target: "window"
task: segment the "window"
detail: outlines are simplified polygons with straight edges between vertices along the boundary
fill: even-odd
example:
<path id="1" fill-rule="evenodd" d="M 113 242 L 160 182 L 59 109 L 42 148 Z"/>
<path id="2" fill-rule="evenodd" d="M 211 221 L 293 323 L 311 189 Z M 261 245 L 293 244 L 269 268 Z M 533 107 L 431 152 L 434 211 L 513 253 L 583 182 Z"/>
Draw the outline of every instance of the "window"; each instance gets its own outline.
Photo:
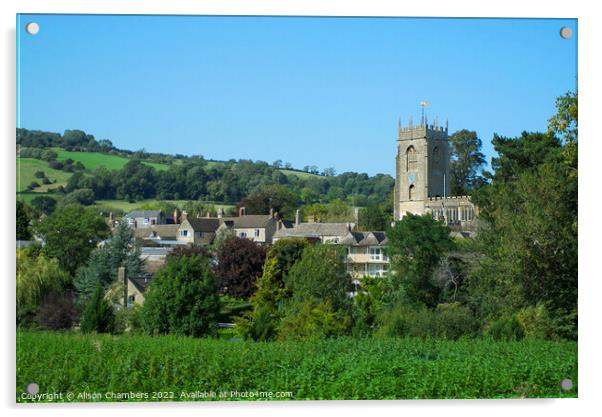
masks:
<path id="1" fill-rule="evenodd" d="M 239 235 L 240 238 L 246 238 L 247 236 L 246 232 L 240 232 Z"/>
<path id="2" fill-rule="evenodd" d="M 179 233 L 181 237 L 187 237 L 188 235 L 188 230 L 184 229 L 185 230 L 180 230 Z"/>
<path id="3" fill-rule="evenodd" d="M 260 229 L 255 229 L 254 234 L 254 235 L 257 239 L 260 235 Z"/>
<path id="4" fill-rule="evenodd" d="M 415 148 L 411 146 L 407 148 L 406 155 L 407 164 L 406 169 L 408 171 L 416 171 L 417 167 L 417 154 Z"/>
<path id="5" fill-rule="evenodd" d="M 440 152 L 439 147 L 434 147 L 433 150 L 432 158 L 433 160 L 433 167 L 439 167 L 440 159 Z"/>
<path id="6" fill-rule="evenodd" d="M 377 247 L 371 247 L 369 251 L 370 255 L 370 260 L 381 260 L 381 249 Z"/>
<path id="7" fill-rule="evenodd" d="M 415 187 L 412 183 L 412 185 L 410 185 L 408 193 L 408 199 L 409 201 L 413 201 L 415 197 Z"/>
<path id="8" fill-rule="evenodd" d="M 149 222 L 149 218 L 143 218 L 143 224 L 148 224 Z"/>

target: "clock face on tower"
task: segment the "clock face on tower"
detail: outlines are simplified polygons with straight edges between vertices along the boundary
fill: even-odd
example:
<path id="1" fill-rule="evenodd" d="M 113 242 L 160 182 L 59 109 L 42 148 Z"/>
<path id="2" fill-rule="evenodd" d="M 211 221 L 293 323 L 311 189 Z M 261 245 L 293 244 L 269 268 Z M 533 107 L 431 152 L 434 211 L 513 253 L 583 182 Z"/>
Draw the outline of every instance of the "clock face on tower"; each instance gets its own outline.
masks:
<path id="1" fill-rule="evenodd" d="M 408 176 L 408 182 L 409 184 L 413 184 L 415 182 L 416 178 L 416 173 L 409 173 Z"/>

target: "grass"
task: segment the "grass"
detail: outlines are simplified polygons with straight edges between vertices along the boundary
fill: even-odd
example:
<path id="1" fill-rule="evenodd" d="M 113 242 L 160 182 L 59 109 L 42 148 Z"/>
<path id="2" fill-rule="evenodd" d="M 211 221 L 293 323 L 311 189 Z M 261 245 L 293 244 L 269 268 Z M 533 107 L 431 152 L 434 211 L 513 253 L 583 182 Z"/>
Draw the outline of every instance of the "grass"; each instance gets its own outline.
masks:
<path id="1" fill-rule="evenodd" d="M 319 178 L 324 178 L 318 175 L 306 172 L 298 171 L 294 170 L 280 169 L 281 172 L 287 176 L 296 176 L 300 178 L 308 178 L 312 177 Z"/>
<path id="2" fill-rule="evenodd" d="M 31 182 L 35 181 L 41 186 L 35 189 L 35 192 L 39 193 L 48 191 L 49 188 L 56 188 L 61 185 L 65 185 L 72 174 L 67 172 L 53 169 L 49 167 L 48 162 L 31 158 L 20 158 L 18 156 L 16 161 L 17 173 L 16 177 L 17 183 L 16 192 L 24 192 Z M 55 183 L 46 185 L 42 184 L 42 179 L 34 177 L 35 171 L 43 171 L 48 178 Z"/>
<path id="3" fill-rule="evenodd" d="M 27 384 L 34 382 L 40 386 L 40 393 L 72 393 L 71 401 L 91 401 L 77 396 L 83 392 L 102 394 L 95 401 L 108 401 L 104 393 L 142 393 L 150 396 L 137 401 L 167 400 L 174 401 L 208 399 L 187 397 L 181 393 L 216 392 L 215 400 L 224 392 L 223 400 L 257 399 L 262 392 L 291 392 L 285 399 L 379 399 L 573 397 L 577 396 L 577 343 L 567 341 L 558 342 L 529 340 L 508 342 L 497 342 L 489 340 L 463 340 L 457 341 L 408 339 L 338 339 L 260 343 L 222 339 L 199 339 L 171 336 L 121 336 L 25 331 L 17 331 L 16 397 L 18 402 L 28 402 L 22 395 Z M 559 387 L 560 380 L 570 378 L 575 386 L 570 392 L 562 392 Z M 154 399 L 152 394 L 159 391 L 166 393 L 162 398 Z M 232 393 L 247 393 L 247 397 Z"/>
<path id="4" fill-rule="evenodd" d="M 122 168 L 130 159 L 121 156 L 94 152 L 80 152 L 68 151 L 61 148 L 52 148 L 57 154 L 57 160 L 62 161 L 69 159 L 81 162 L 87 170 L 94 171 L 98 166 L 103 166 L 110 170 L 117 170 Z M 144 161 L 143 164 L 153 167 L 157 170 L 164 171 L 168 169 L 169 165 Z"/>

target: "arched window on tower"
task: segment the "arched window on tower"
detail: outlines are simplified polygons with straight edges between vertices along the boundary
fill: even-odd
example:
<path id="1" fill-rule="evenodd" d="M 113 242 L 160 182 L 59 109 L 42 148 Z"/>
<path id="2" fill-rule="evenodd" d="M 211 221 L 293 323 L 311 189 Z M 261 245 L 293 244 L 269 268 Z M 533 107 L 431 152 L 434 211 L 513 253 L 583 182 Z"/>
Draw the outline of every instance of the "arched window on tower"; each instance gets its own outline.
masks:
<path id="1" fill-rule="evenodd" d="M 412 183 L 409 188 L 408 197 L 409 201 L 413 201 L 415 197 L 415 187 Z"/>
<path id="2" fill-rule="evenodd" d="M 439 147 L 434 147 L 433 150 L 432 158 L 433 162 L 433 167 L 439 167 L 440 165 L 441 156 L 440 155 L 440 151 Z"/>
<path id="3" fill-rule="evenodd" d="M 417 154 L 415 148 L 411 146 L 407 148 L 406 152 L 407 168 L 406 166 L 407 171 L 416 171 L 417 169 Z"/>

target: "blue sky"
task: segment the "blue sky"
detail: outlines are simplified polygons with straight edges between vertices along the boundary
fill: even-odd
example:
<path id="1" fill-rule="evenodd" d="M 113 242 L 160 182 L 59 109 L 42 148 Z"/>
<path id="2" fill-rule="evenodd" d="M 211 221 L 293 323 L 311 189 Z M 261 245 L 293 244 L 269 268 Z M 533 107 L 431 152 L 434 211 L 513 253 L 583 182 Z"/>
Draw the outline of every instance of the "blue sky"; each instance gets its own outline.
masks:
<path id="1" fill-rule="evenodd" d="M 213 159 L 283 160 L 298 168 L 308 165 L 334 168 L 339 172 L 394 173 L 395 142 L 398 116 L 404 125 L 410 117 L 419 120 L 421 100 L 429 100 L 428 117 L 448 118 L 450 132 L 465 128 L 478 131 L 488 159 L 494 154 L 490 141 L 494 133 L 514 137 L 522 131 L 544 130 L 554 110 L 554 98 L 576 87 L 577 70 L 577 22 L 573 19 L 459 19 L 146 16 L 51 15 L 21 15 L 17 17 L 18 90 L 17 127 L 62 132 L 66 129 L 82 129 L 100 139 L 108 138 L 119 148 L 169 153 L 200 154 Z M 571 26 L 576 36 L 567 41 L 558 36 L 561 26 Z M 25 25 L 32 20 L 40 24 L 40 32 L 33 37 L 25 32 Z"/>

